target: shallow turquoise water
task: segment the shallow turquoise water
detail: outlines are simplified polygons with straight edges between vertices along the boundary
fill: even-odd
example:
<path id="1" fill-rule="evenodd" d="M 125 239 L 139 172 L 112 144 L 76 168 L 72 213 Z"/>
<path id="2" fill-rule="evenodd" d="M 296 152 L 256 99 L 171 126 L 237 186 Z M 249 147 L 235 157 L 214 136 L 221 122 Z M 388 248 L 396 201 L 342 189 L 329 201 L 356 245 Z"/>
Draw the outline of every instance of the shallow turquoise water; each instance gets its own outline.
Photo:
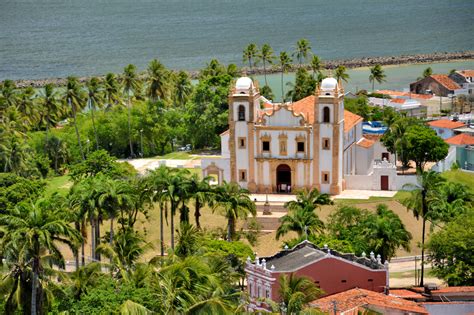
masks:
<path id="1" fill-rule="evenodd" d="M 448 74 L 451 69 L 474 69 L 474 61 L 460 61 L 458 62 L 439 63 L 427 64 L 408 65 L 396 66 L 387 66 L 383 68 L 387 77 L 384 83 L 375 85 L 375 89 L 392 89 L 399 90 L 408 89 L 410 83 L 416 81 L 416 79 L 422 75 L 423 70 L 430 66 L 433 70 L 433 73 L 444 74 Z M 351 91 L 355 92 L 362 89 L 372 91 L 372 85 L 368 79 L 370 73 L 368 68 L 348 69 L 349 78 L 348 82 L 343 82 L 345 91 Z M 274 93 L 276 102 L 281 100 L 281 74 L 267 75 L 267 80 Z M 294 73 L 289 73 L 284 75 L 284 82 L 285 94 L 291 88 L 286 85 L 287 82 L 294 83 Z M 260 86 L 264 86 L 264 75 L 255 77 L 259 82 Z"/>
<path id="2" fill-rule="evenodd" d="M 330 0 L 133 0 L 0 0 L 0 80 L 5 79 L 64 77 L 72 74 L 82 76 L 121 71 L 126 64 L 133 63 L 143 70 L 152 58 L 160 58 L 169 68 L 194 69 L 201 68 L 212 58 L 217 58 L 226 63 L 242 64 L 241 53 L 244 46 L 253 41 L 259 44 L 268 43 L 278 52 L 282 50 L 293 51 L 295 42 L 304 36 L 312 42 L 314 51 L 325 59 L 333 59 L 368 56 L 411 54 L 440 51 L 474 50 L 474 0 L 438 0 L 424 1 L 402 0 Z"/>

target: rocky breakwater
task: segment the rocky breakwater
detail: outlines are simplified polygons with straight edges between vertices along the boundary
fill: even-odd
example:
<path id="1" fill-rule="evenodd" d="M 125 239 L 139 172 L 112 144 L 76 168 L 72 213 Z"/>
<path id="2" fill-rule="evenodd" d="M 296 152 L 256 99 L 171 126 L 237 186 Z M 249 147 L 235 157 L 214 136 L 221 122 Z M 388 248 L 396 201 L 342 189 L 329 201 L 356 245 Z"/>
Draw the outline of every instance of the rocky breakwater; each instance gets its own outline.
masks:
<path id="1" fill-rule="evenodd" d="M 474 51 L 463 51 L 461 52 L 442 52 L 425 54 L 390 56 L 368 57 L 355 58 L 338 60 L 327 60 L 323 61 L 323 67 L 326 69 L 334 69 L 341 65 L 345 66 L 347 68 L 353 68 L 370 67 L 379 64 L 384 66 L 388 65 L 417 64 L 439 62 L 446 62 L 458 60 L 469 60 L 474 59 Z M 48 83 L 52 83 L 58 86 L 63 86 L 67 83 L 67 78 L 52 78 L 48 79 L 26 80 L 15 80 L 17 87 L 22 88 L 30 86 L 37 88 L 42 87 Z M 256 67 L 251 70 L 244 66 L 241 70 L 241 74 L 252 75 L 261 75 L 265 73 L 263 67 Z M 266 70 L 267 73 L 277 73 L 281 71 L 276 64 L 275 66 Z M 192 79 L 197 79 L 199 76 L 199 71 L 187 71 Z M 80 77 L 79 81 L 84 83 L 90 78 L 88 77 Z M 140 77 L 145 78 L 147 74 L 143 73 Z M 302 65 L 307 68 L 310 69 L 310 65 Z M 293 69 L 294 71 L 298 65 L 294 65 Z"/>

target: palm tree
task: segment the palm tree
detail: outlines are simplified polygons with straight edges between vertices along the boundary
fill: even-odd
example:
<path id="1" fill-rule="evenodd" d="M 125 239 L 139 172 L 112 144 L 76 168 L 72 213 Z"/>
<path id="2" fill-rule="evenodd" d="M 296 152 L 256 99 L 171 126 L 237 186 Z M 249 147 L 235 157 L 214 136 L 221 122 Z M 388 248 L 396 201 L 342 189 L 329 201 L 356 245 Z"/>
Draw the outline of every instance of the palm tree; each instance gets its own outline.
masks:
<path id="1" fill-rule="evenodd" d="M 280 219 L 281 223 L 277 230 L 276 235 L 277 240 L 282 236 L 286 234 L 291 231 L 298 233 L 298 238 L 300 238 L 304 235 L 307 237 L 322 232 L 324 228 L 324 224 L 319 218 L 314 211 L 314 209 L 308 208 L 299 208 L 288 211 L 290 212 Z"/>
<path id="2" fill-rule="evenodd" d="M 103 83 L 103 86 L 105 97 L 107 104 L 107 108 L 109 109 L 114 106 L 120 103 L 120 99 L 119 92 L 120 88 L 119 83 L 117 77 L 114 73 L 107 73 L 105 79 Z"/>
<path id="3" fill-rule="evenodd" d="M 128 115 L 128 132 L 129 140 L 130 156 L 133 157 L 135 156 L 133 149 L 131 131 L 131 95 L 134 95 L 141 90 L 141 83 L 136 72 L 136 66 L 130 64 L 124 68 L 124 72 L 122 76 L 122 80 L 123 92 L 127 99 Z"/>
<path id="4" fill-rule="evenodd" d="M 410 241 L 412 237 L 411 233 L 407 231 L 403 223 L 397 215 L 384 204 L 379 204 L 377 207 L 376 216 L 369 216 L 369 219 L 365 223 L 363 235 L 368 242 L 372 252 L 380 253 L 382 261 L 390 260 L 394 256 L 397 249 L 401 247 L 408 251 L 410 250 Z"/>
<path id="5" fill-rule="evenodd" d="M 431 67 L 429 67 L 425 69 L 422 74 L 422 78 L 425 78 L 431 76 L 433 73 L 433 71 Z"/>
<path id="6" fill-rule="evenodd" d="M 283 75 L 289 70 L 291 69 L 291 64 L 292 60 L 287 53 L 283 51 L 283 52 L 280 53 L 279 58 L 279 63 L 281 71 L 281 81 L 282 99 L 282 103 L 283 103 L 285 99 L 284 98 L 285 93 L 284 92 Z"/>
<path id="7" fill-rule="evenodd" d="M 346 71 L 347 71 L 346 67 L 342 65 L 339 65 L 336 69 L 335 73 L 335 77 L 338 82 L 341 80 L 345 82 L 348 82 L 349 76 Z"/>
<path id="8" fill-rule="evenodd" d="M 85 157 L 83 150 L 79 132 L 77 124 L 77 112 L 84 108 L 83 95 L 80 84 L 76 77 L 71 76 L 67 78 L 66 90 L 64 98 L 67 103 L 71 108 L 73 116 L 76 135 L 81 156 L 84 161 Z"/>
<path id="9" fill-rule="evenodd" d="M 296 56 L 300 66 L 302 65 L 303 61 L 306 61 L 308 57 L 311 53 L 311 46 L 310 42 L 307 39 L 303 38 L 299 40 L 298 40 L 296 45 L 296 49 L 292 56 Z"/>
<path id="10" fill-rule="evenodd" d="M 38 116 L 38 112 L 35 106 L 34 99 L 36 92 L 33 87 L 29 87 L 23 90 L 22 90 L 19 96 L 17 103 L 17 108 L 23 116 L 23 120 L 28 122 L 28 124 L 34 126 L 36 123 Z"/>
<path id="11" fill-rule="evenodd" d="M 243 63 L 248 62 L 249 66 L 250 72 L 252 72 L 252 67 L 256 65 L 257 58 L 258 54 L 258 48 L 256 44 L 255 43 L 251 43 L 244 49 L 243 54 Z"/>
<path id="12" fill-rule="evenodd" d="M 386 81 L 386 76 L 380 64 L 376 64 L 374 67 L 370 68 L 369 82 L 373 83 L 372 84 L 372 91 L 373 93 L 374 89 L 375 82 L 376 80 L 379 84 Z"/>
<path id="13" fill-rule="evenodd" d="M 157 101 L 157 100 L 166 99 L 168 94 L 169 89 L 168 87 L 169 83 L 168 82 L 169 76 L 168 72 L 162 63 L 156 59 L 155 59 L 150 62 L 147 70 L 148 74 L 148 88 L 147 95 L 153 103 Z"/>
<path id="14" fill-rule="evenodd" d="M 12 250 L 21 261 L 26 261 L 31 268 L 31 315 L 42 313 L 38 308 L 38 298 L 42 298 L 41 293 L 41 284 L 39 280 L 43 273 L 43 257 L 45 253 L 49 254 L 47 260 L 49 264 L 55 264 L 64 268 L 64 258 L 61 251 L 57 245 L 63 243 L 74 251 L 76 245 L 80 243 L 81 237 L 79 233 L 70 226 L 69 222 L 64 221 L 58 213 L 57 209 L 51 209 L 48 203 L 41 200 L 34 204 L 30 203 L 20 204 L 9 212 L 0 216 L 0 225 L 6 232 L 1 241 L 0 248 L 7 258 Z"/>
<path id="15" fill-rule="evenodd" d="M 254 202 L 250 199 L 248 190 L 241 188 L 237 183 L 224 183 L 216 189 L 216 203 L 213 210 L 218 210 L 225 216 L 228 221 L 227 228 L 227 241 L 231 242 L 235 234 L 235 225 L 238 218 L 245 219 L 249 214 L 256 215 L 256 208 Z"/>
<path id="16" fill-rule="evenodd" d="M 263 63 L 264 74 L 265 82 L 265 86 L 268 86 L 267 79 L 266 64 L 272 64 L 274 59 L 276 58 L 273 51 L 272 47 L 268 44 L 264 44 L 261 49 L 259 55 L 258 53 L 258 57 Z"/>
<path id="17" fill-rule="evenodd" d="M 190 96 L 193 90 L 193 87 L 189 78 L 188 74 L 184 71 L 180 71 L 177 75 L 176 77 L 175 84 L 174 99 L 176 103 L 180 106 L 182 106 L 186 103 Z"/>
<path id="18" fill-rule="evenodd" d="M 200 209 L 207 203 L 211 201 L 213 196 L 214 196 L 213 191 L 209 183 L 212 177 L 208 177 L 201 179 L 199 175 L 193 174 L 190 179 L 189 182 L 190 187 L 189 191 L 191 195 L 195 202 L 194 207 L 195 205 L 195 210 L 194 214 L 196 226 L 199 230 L 201 228 L 200 223 L 200 215 L 201 217 Z"/>
<path id="19" fill-rule="evenodd" d="M 407 209 L 412 211 L 416 219 L 422 218 L 422 242 L 421 246 L 422 252 L 421 257 L 421 269 L 420 286 L 423 287 L 424 283 L 424 262 L 426 222 L 431 221 L 432 222 L 437 219 L 437 214 L 432 204 L 439 194 L 440 186 L 446 181 L 439 174 L 433 171 L 427 172 L 423 171 L 418 174 L 418 184 L 414 185 L 408 184 L 403 187 L 406 189 L 412 189 L 408 198 L 402 201 L 403 205 L 405 205 Z"/>
<path id="20" fill-rule="evenodd" d="M 95 286 L 100 280 L 101 274 L 101 263 L 93 262 L 86 265 L 71 273 L 69 278 L 70 284 L 72 291 L 72 295 L 75 300 L 79 300 L 82 295 L 87 293 L 88 289 Z"/>
<path id="21" fill-rule="evenodd" d="M 319 74 L 324 69 L 322 65 L 322 63 L 320 59 L 317 55 L 313 55 L 311 61 L 310 65 L 313 73 L 313 79 L 316 79 L 316 74 Z"/>
<path id="22" fill-rule="evenodd" d="M 88 81 L 86 85 L 87 89 L 88 99 L 89 106 L 91 110 L 91 114 L 92 122 L 96 145 L 96 150 L 99 150 L 99 140 L 97 131 L 95 123 L 95 111 L 97 107 L 101 107 L 103 99 L 101 83 L 98 78 L 94 77 Z"/>
<path id="23" fill-rule="evenodd" d="M 285 205 L 285 207 L 291 210 L 295 209 L 306 208 L 315 210 L 321 205 L 332 205 L 333 201 L 331 200 L 329 195 L 324 193 L 322 195 L 317 188 L 310 191 L 306 190 L 301 190 L 297 192 L 296 200 L 289 201 Z"/>
<path id="24" fill-rule="evenodd" d="M 61 110 L 61 106 L 58 99 L 58 93 L 55 89 L 53 84 L 50 83 L 45 85 L 43 89 L 41 90 L 39 99 L 40 99 L 42 118 L 43 123 L 46 125 L 45 140 L 45 152 L 46 154 L 49 132 L 50 126 L 56 123 L 56 119 Z"/>
<path id="25" fill-rule="evenodd" d="M 289 276 L 285 274 L 281 275 L 278 280 L 279 286 L 279 301 L 286 309 L 286 314 L 299 314 L 305 307 L 309 303 L 313 301 L 323 294 L 323 293 L 310 278 L 304 276 L 300 277 L 292 273 Z"/>
<path id="26" fill-rule="evenodd" d="M 0 87 L 1 95 L 0 102 L 1 100 L 0 105 L 2 105 L 1 109 L 3 110 L 10 107 L 16 106 L 16 105 L 18 101 L 18 95 L 14 81 L 10 80 L 5 80 L 1 86 Z"/>

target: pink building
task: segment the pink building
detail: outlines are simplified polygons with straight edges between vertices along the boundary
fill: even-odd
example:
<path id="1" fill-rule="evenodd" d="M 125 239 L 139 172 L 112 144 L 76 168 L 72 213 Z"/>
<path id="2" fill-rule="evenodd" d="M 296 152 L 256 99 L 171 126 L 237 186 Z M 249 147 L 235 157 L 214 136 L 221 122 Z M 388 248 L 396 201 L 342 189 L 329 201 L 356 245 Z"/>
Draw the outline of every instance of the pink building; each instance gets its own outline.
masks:
<path id="1" fill-rule="evenodd" d="M 289 274 L 293 273 L 299 276 L 306 276 L 310 278 L 328 295 L 345 291 L 354 288 L 360 288 L 377 292 L 385 292 L 389 284 L 388 262 L 382 264 L 378 255 L 377 259 L 373 253 L 368 257 L 358 257 L 352 254 L 341 254 L 326 247 L 321 249 L 306 240 L 291 249 L 285 249 L 272 256 L 263 258 L 256 258 L 254 262 L 248 259 L 246 268 L 247 282 L 247 288 L 250 299 L 248 309 L 252 311 L 263 310 L 268 310 L 268 306 L 261 300 L 266 299 L 279 301 L 279 277 L 283 274 Z"/>

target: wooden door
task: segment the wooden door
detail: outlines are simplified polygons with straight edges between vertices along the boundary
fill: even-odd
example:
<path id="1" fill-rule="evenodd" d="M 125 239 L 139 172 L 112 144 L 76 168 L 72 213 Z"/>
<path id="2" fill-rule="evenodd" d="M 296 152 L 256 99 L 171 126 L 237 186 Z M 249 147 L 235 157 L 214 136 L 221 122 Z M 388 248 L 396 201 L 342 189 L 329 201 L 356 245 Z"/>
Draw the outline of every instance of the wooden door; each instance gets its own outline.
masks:
<path id="1" fill-rule="evenodd" d="M 381 190 L 389 190 L 389 176 L 381 176 Z"/>

